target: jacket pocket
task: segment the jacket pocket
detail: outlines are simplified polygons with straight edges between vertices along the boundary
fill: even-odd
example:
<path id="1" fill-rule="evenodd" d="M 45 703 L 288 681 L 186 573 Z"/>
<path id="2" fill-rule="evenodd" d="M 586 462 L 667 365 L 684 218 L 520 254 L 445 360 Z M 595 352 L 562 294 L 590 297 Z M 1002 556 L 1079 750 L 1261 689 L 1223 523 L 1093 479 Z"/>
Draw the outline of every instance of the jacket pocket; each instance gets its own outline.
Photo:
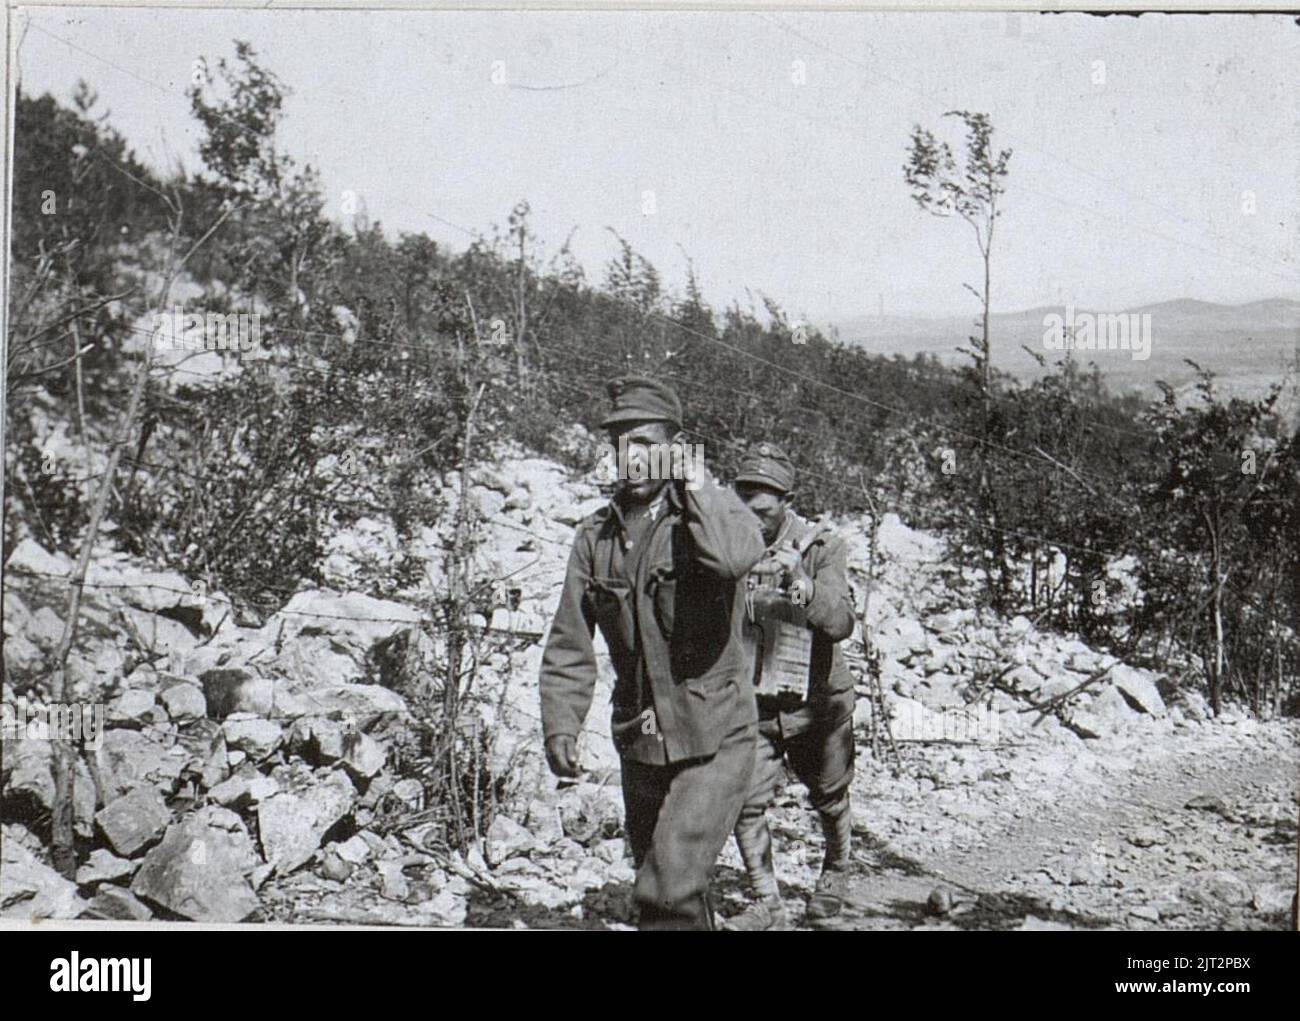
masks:
<path id="1" fill-rule="evenodd" d="M 675 620 L 675 606 L 678 588 L 677 574 L 672 562 L 662 562 L 651 567 L 647 583 L 653 606 L 655 620 L 661 634 L 666 638 L 671 638 L 674 632 Z"/>
<path id="2" fill-rule="evenodd" d="M 616 711 L 615 718 L 611 720 L 611 739 L 616 749 L 620 752 L 639 739 L 645 728 L 645 719 L 644 712 L 639 712 L 630 718 L 619 719 Z"/>
<path id="3" fill-rule="evenodd" d="M 595 620 L 604 636 L 622 635 L 624 610 L 631 589 L 624 579 L 605 577 L 593 577 L 589 584 L 587 594 Z"/>
<path id="4" fill-rule="evenodd" d="M 726 671 L 714 671 L 699 676 L 689 677 L 682 683 L 689 694 L 705 701 L 720 698 L 732 688 L 739 690 L 739 685 L 733 673 Z"/>

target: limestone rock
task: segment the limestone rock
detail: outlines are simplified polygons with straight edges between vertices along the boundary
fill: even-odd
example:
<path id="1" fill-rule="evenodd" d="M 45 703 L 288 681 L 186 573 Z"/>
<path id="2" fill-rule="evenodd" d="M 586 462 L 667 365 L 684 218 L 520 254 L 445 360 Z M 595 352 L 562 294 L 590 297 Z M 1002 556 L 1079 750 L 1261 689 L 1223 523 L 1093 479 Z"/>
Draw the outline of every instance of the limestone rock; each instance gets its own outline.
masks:
<path id="1" fill-rule="evenodd" d="M 1057 675 L 1043 682 L 1034 695 L 1032 700 L 1036 704 L 1041 705 L 1061 696 L 1076 688 L 1086 678 L 1070 671 L 1063 671 Z"/>
<path id="2" fill-rule="evenodd" d="M 277 686 L 276 705 L 281 714 L 291 718 L 315 710 L 311 705 L 311 698 L 322 686 L 341 683 L 360 684 L 366 680 L 366 653 L 352 649 L 331 636 L 304 632 L 285 644 L 281 651 L 273 658 L 260 661 L 267 673 L 275 676 Z M 289 695 L 302 695 L 308 702 L 299 709 L 299 701 Z M 273 620 L 267 627 L 278 626 Z"/>
<path id="3" fill-rule="evenodd" d="M 390 793 L 410 811 L 422 811 L 425 806 L 425 793 L 423 785 L 417 778 L 405 778 L 394 783 Z"/>
<path id="4" fill-rule="evenodd" d="M 534 842 L 529 831 L 503 813 L 498 812 L 494 818 L 487 835 L 487 859 L 494 864 L 499 864 L 511 858 L 525 855 L 532 849 Z"/>
<path id="5" fill-rule="evenodd" d="M 372 856 L 372 849 L 362 834 L 355 834 L 347 840 L 330 845 L 336 854 L 344 861 L 354 865 L 362 864 Z"/>
<path id="6" fill-rule="evenodd" d="M 198 686 L 183 681 L 166 688 L 160 693 L 159 698 L 171 719 L 178 721 L 185 721 L 203 718 L 207 715 L 207 707 L 204 695 Z"/>
<path id="7" fill-rule="evenodd" d="M 104 794 L 106 800 L 120 795 L 141 784 L 152 783 L 167 792 L 173 789 L 187 758 L 184 749 L 169 748 L 159 739 L 160 735 L 151 730 L 119 729 L 106 730 L 100 747 L 96 752 L 98 766 L 106 788 Z"/>
<path id="8" fill-rule="evenodd" d="M 23 811 L 24 803 L 42 813 L 51 812 L 54 800 L 54 787 L 51 744 L 47 741 L 25 740 L 5 740 L 0 742 L 4 777 L 3 800 L 10 811 Z M 75 767 L 73 793 L 75 826 L 79 835 L 89 837 L 93 831 L 96 797 L 92 777 L 84 762 L 78 761 Z"/>
<path id="9" fill-rule="evenodd" d="M 952 909 L 952 899 L 949 891 L 941 887 L 936 887 L 930 892 L 927 902 L 929 913 L 937 915 L 945 915 Z"/>
<path id="10" fill-rule="evenodd" d="M 955 613 L 940 613 L 927 618 L 923 625 L 929 630 L 938 634 L 945 634 L 953 631 L 959 627 L 962 621 L 959 615 Z"/>
<path id="11" fill-rule="evenodd" d="M 280 787 L 274 778 L 257 775 L 235 775 L 210 789 L 209 796 L 218 804 L 227 808 L 238 809 L 255 805 L 279 792 Z"/>
<path id="12" fill-rule="evenodd" d="M 366 780 L 374 777 L 383 769 L 387 759 L 387 753 L 380 743 L 345 721 L 338 721 L 323 717 L 307 717 L 296 722 L 290 734 L 290 748 L 314 764 L 321 765 L 341 764 L 354 778 Z"/>
<path id="13" fill-rule="evenodd" d="M 1295 890 L 1284 885 L 1275 883 L 1261 885 L 1255 888 L 1251 902 L 1254 909 L 1263 914 L 1289 914 Z"/>
<path id="14" fill-rule="evenodd" d="M 359 730 L 369 730 L 374 723 L 388 714 L 406 715 L 410 710 L 401 695 L 387 688 L 372 684 L 340 684 L 315 689 L 302 693 L 298 715 L 338 716 L 351 721 Z"/>
<path id="15" fill-rule="evenodd" d="M 351 811 L 355 798 L 355 789 L 342 771 L 332 771 L 327 777 L 298 792 L 281 792 L 260 803 L 258 807 L 258 824 L 264 857 L 281 874 L 290 872 L 304 864 L 318 850 L 326 832 Z"/>
<path id="16" fill-rule="evenodd" d="M 203 788 L 210 788 L 223 781 L 228 774 L 228 749 L 224 732 L 220 724 L 213 720 L 201 718 L 184 725 L 177 737 L 177 745 L 189 753 L 185 769 L 198 774 Z"/>
<path id="17" fill-rule="evenodd" d="M 1069 869 L 1068 884 L 1072 886 L 1081 886 L 1096 885 L 1104 881 L 1106 877 L 1105 868 L 1100 862 L 1085 859 L 1074 862 Z"/>
<path id="18" fill-rule="evenodd" d="M 4 663 L 8 676 L 22 675 L 38 670 L 45 661 L 45 652 L 23 634 L 9 635 L 4 644 Z"/>
<path id="19" fill-rule="evenodd" d="M 1044 696 L 1048 698 L 1053 697 L 1043 692 L 1041 696 L 1037 694 L 1045 687 L 1045 680 L 1037 670 L 1028 665 L 1023 665 L 1013 668 L 1003 679 L 1003 683 L 1019 692 L 1029 695 L 1037 695 L 1034 699 L 1035 701 Z"/>
<path id="20" fill-rule="evenodd" d="M 241 713 L 235 716 L 228 717 L 222 725 L 228 747 L 245 752 L 254 761 L 262 761 L 271 755 L 279 746 L 283 737 L 280 725 L 274 721 Z"/>
<path id="21" fill-rule="evenodd" d="M 607 865 L 615 865 L 621 862 L 627 857 L 628 848 L 625 840 L 620 838 L 605 840 L 596 845 L 594 849 L 594 856 Z"/>
<path id="22" fill-rule="evenodd" d="M 176 572 L 151 570 L 117 560 L 97 560 L 93 559 L 86 577 L 92 588 L 112 587 L 117 598 L 129 605 L 152 613 L 180 608 L 190 609 L 199 618 L 202 612 L 192 605 L 195 601 L 189 581 Z"/>
<path id="23" fill-rule="evenodd" d="M 137 609 L 128 608 L 125 612 L 136 632 L 145 645 L 153 650 L 173 656 L 181 656 L 193 649 L 198 640 L 193 632 L 178 620 Z M 201 611 L 195 609 L 193 618 L 196 622 L 201 619 Z"/>
<path id="24" fill-rule="evenodd" d="M 405 901 L 410 892 L 409 884 L 403 871 L 403 862 L 400 858 L 380 861 L 376 866 L 381 878 L 381 893 L 383 897 L 393 900 Z"/>
<path id="25" fill-rule="evenodd" d="M 66 879 L 39 859 L 32 851 L 15 841 L 6 839 L 0 842 L 0 917 L 25 920 L 35 920 L 43 918 L 71 919 L 77 917 L 85 907 L 85 902 L 78 896 L 76 884 Z"/>
<path id="26" fill-rule="evenodd" d="M 64 555 L 47 551 L 31 538 L 24 538 L 17 543 L 6 563 L 6 569 L 16 574 L 62 577 L 71 572 L 73 565 L 71 559 Z"/>
<path id="27" fill-rule="evenodd" d="M 1120 731 L 1133 717 L 1132 711 L 1123 697 L 1115 688 L 1107 687 L 1087 704 L 1087 708 L 1074 710 L 1069 717 L 1070 726 L 1082 737 L 1095 739 L 1107 737 Z"/>
<path id="28" fill-rule="evenodd" d="M 222 809 L 206 809 L 168 827 L 161 843 L 149 852 L 131 884 L 133 894 L 191 920 L 213 922 L 240 922 L 258 910 L 259 904 L 253 888 L 244 875 L 257 865 L 251 842 L 238 817 Z"/>
<path id="29" fill-rule="evenodd" d="M 1076 710 L 1069 716 L 1069 726 L 1080 736 L 1087 739 L 1098 739 L 1103 737 L 1109 732 L 1106 723 L 1098 716 L 1085 710 Z"/>
<path id="30" fill-rule="evenodd" d="M 133 857 L 156 839 L 171 821 L 170 813 L 161 795 L 153 786 L 140 786 L 110 802 L 96 814 L 95 819 L 112 848 L 119 854 L 127 858 Z"/>
<path id="31" fill-rule="evenodd" d="M 153 912 L 147 905 L 127 889 L 106 884 L 98 889 L 81 917 L 86 918 L 119 921 L 147 921 L 153 917 Z"/>
<path id="32" fill-rule="evenodd" d="M 1164 834 L 1152 827 L 1142 827 L 1127 836 L 1127 840 L 1132 845 L 1141 848 L 1147 848 L 1165 843 Z"/>
<path id="33" fill-rule="evenodd" d="M 1234 873 L 1224 870 L 1220 870 L 1200 874 L 1188 884 L 1188 894 L 1192 899 L 1202 903 L 1235 906 L 1242 906 L 1252 903 L 1255 895 L 1250 886 Z"/>
<path id="34" fill-rule="evenodd" d="M 1108 676 L 1114 686 L 1135 709 L 1156 718 L 1163 718 L 1166 714 L 1166 707 L 1151 676 L 1144 672 L 1123 664 L 1118 664 L 1111 669 Z"/>
<path id="35" fill-rule="evenodd" d="M 112 724 L 133 724 L 142 725 L 160 721 L 162 716 L 152 691 L 141 689 L 128 689 L 107 705 L 106 715 L 107 721 Z"/>
<path id="36" fill-rule="evenodd" d="M 333 850 L 327 848 L 322 857 L 320 867 L 320 874 L 326 878 L 338 882 L 343 882 L 352 874 L 354 866 L 344 860 Z"/>
<path id="37" fill-rule="evenodd" d="M 536 798 L 529 804 L 526 819 L 527 827 L 537 843 L 543 846 L 552 844 L 563 838 L 564 832 L 558 809 L 555 805 Z"/>
<path id="38" fill-rule="evenodd" d="M 1229 813 L 1229 808 L 1222 798 L 1210 794 L 1196 795 L 1187 801 L 1183 807 L 1187 809 L 1208 811 L 1226 818 Z"/>
<path id="39" fill-rule="evenodd" d="M 359 592 L 331 593 L 319 589 L 296 593 L 286 606 L 267 623 L 278 630 L 280 619 L 285 622 L 284 637 L 289 641 L 303 633 L 326 635 L 363 657 L 378 641 L 391 637 L 397 630 L 419 624 L 422 615 L 413 608 L 404 604 L 375 598 Z"/>
<path id="40" fill-rule="evenodd" d="M 63 628 L 63 622 L 58 615 L 49 606 L 41 606 L 28 622 L 26 634 L 37 646 L 48 651 L 55 649 L 61 639 Z"/>
<path id="41" fill-rule="evenodd" d="M 90 855 L 87 861 L 77 870 L 76 881 L 79 886 L 88 886 L 103 882 L 111 882 L 128 877 L 135 871 L 137 864 L 115 855 L 106 849 L 96 848 Z"/>

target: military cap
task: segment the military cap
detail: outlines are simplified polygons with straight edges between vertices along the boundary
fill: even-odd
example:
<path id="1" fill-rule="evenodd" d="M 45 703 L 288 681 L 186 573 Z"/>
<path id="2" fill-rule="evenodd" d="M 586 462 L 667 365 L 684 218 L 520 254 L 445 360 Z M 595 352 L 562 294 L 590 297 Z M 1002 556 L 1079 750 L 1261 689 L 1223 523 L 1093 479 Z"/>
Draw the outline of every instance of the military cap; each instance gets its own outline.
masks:
<path id="1" fill-rule="evenodd" d="M 665 421 L 680 426 L 682 419 L 681 404 L 675 392 L 663 382 L 643 376 L 628 376 L 608 381 L 606 388 L 613 405 L 601 424 L 602 429 L 628 421 Z"/>
<path id="2" fill-rule="evenodd" d="M 793 488 L 795 480 L 795 470 L 789 457 L 778 447 L 769 443 L 761 443 L 748 450 L 742 459 L 735 482 L 764 485 L 784 493 L 790 492 Z"/>

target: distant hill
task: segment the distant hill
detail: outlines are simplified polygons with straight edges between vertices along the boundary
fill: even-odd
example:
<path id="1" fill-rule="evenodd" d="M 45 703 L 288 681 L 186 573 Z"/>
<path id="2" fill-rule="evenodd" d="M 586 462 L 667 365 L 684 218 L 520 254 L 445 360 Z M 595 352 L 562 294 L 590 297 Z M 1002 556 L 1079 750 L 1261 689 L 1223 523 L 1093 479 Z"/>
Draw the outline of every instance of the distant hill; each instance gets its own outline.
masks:
<path id="1" fill-rule="evenodd" d="M 1119 310 L 1126 315 L 1150 315 L 1151 351 L 1149 360 L 1134 360 L 1131 350 L 1076 350 L 1071 355 L 1084 364 L 1095 361 L 1111 389 L 1117 392 L 1135 391 L 1154 397 L 1157 379 L 1179 386 L 1190 382 L 1196 373 L 1183 359 L 1190 359 L 1218 373 L 1226 393 L 1255 394 L 1289 375 L 1293 381 L 1300 350 L 1300 301 L 1276 297 L 1240 305 L 1224 305 L 1185 298 Z M 834 323 L 842 340 L 877 354 L 912 356 L 925 352 L 953 365 L 964 358 L 956 351 L 976 329 L 973 316 L 934 319 L 881 316 L 846 318 Z M 1044 306 L 1017 312 L 994 314 L 991 323 L 994 367 L 1023 379 L 1033 379 L 1044 371 L 1023 348 L 1027 347 L 1055 363 L 1065 352 L 1047 350 L 1044 341 L 1048 315 L 1065 316 L 1063 306 Z M 1075 316 L 1097 312 L 1093 309 L 1076 309 Z M 1288 403 L 1294 411 L 1296 398 L 1294 386 Z"/>

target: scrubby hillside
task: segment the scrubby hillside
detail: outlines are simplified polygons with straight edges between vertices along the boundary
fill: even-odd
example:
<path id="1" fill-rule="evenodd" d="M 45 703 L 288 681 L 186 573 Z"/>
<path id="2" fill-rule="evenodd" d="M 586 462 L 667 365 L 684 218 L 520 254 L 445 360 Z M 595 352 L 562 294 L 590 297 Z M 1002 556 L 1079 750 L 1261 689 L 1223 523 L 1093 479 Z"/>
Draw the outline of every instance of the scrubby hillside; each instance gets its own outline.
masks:
<path id="1" fill-rule="evenodd" d="M 442 699 L 436 662 L 446 654 L 421 583 L 384 601 L 357 591 L 400 551 L 377 523 L 360 521 L 329 536 L 331 588 L 303 588 L 262 622 L 243 620 L 219 590 L 196 595 L 187 578 L 106 550 L 91 562 L 80 645 L 69 662 L 77 697 L 107 699 L 107 729 L 77 783 L 76 828 L 83 862 L 71 881 L 45 865 L 52 794 L 49 743 L 23 740 L 4 743 L 5 911 L 11 915 L 366 921 L 399 924 L 625 924 L 631 873 L 621 836 L 621 802 L 608 728 L 608 660 L 582 746 L 585 778 L 559 789 L 541 765 L 537 689 L 542 633 L 560 587 L 573 524 L 603 499 L 593 483 L 552 462 L 503 449 L 470 486 L 479 570 L 504 582 L 481 606 L 473 691 L 459 718 L 465 769 L 478 789 L 460 807 L 491 817 L 464 855 L 449 847 L 452 805 L 430 803 L 428 766 Z M 914 880 L 955 892 L 959 909 L 948 924 L 1052 918 L 1060 924 L 1132 924 L 1126 913 L 1152 904 L 1173 924 L 1274 923 L 1295 825 L 1283 777 L 1297 768 L 1295 725 L 1210 718 L 1205 699 L 1190 686 L 1124 664 L 1075 640 L 976 608 L 979 581 L 947 566 L 941 541 L 888 515 L 879 523 L 869 620 L 882 666 L 878 699 L 854 641 L 849 654 L 861 681 L 857 726 L 861 767 L 854 808 L 866 902 L 896 884 L 897 861 L 912 860 Z M 1161 875 L 1159 894 L 1133 886 L 1125 852 L 1170 844 L 1166 830 L 1098 833 L 1097 848 L 1065 835 L 1039 871 L 1020 861 L 1010 884 L 1021 901 L 1002 903 L 1004 880 L 977 887 L 950 872 L 952 860 L 970 868 L 995 851 L 998 832 L 1083 786 L 1102 798 L 1138 763 L 1167 780 L 1184 774 L 1190 753 L 1240 754 L 1243 749 L 1277 760 L 1263 787 L 1207 807 L 1268 841 L 1207 842 L 1197 859 L 1142 869 Z M 55 641 L 70 561 L 26 538 L 9 558 L 5 613 L 8 645 L 36 658 Z M 811 888 L 814 822 L 792 789 L 777 811 L 780 861 L 796 893 Z M 838 523 L 851 545 L 854 588 L 866 598 L 871 521 L 853 516 Z M 446 571 L 447 530 L 430 526 L 414 550 L 433 586 Z M 919 906 L 894 905 L 864 924 L 921 925 Z M 740 878 L 729 850 L 720 879 L 724 900 L 736 895 Z M 5 689 L 5 702 L 40 698 L 39 679 Z M 459 474 L 450 472 L 440 496 L 447 507 L 459 504 Z M 1204 814 L 1177 806 L 1191 825 Z"/>
<path id="2" fill-rule="evenodd" d="M 1079 786 L 1078 761 L 1109 776 L 1131 751 L 1211 759 L 1246 731 L 1267 752 L 1300 705 L 1299 451 L 1270 394 L 1225 401 L 1210 374 L 1152 404 L 1108 394 L 1097 374 L 1063 360 L 1030 384 L 917 361 L 871 357 L 790 318 L 777 301 L 711 306 L 690 269 L 677 289 L 617 235 L 601 281 L 533 234 L 526 201 L 513 206 L 503 230 L 468 232 L 459 250 L 354 217 L 332 220 L 315 173 L 286 154 L 276 139 L 284 86 L 245 44 L 209 63 L 189 93 L 200 136 L 198 171 L 160 171 L 140 163 L 81 88 L 74 108 L 19 94 L 15 113 L 14 252 L 6 368 L 3 681 L 6 706 L 108 705 L 104 742 L 4 741 L 4 911 L 17 915 L 154 914 L 211 919 L 252 917 L 617 923 L 628 873 L 603 688 L 583 743 L 586 779 L 557 790 L 538 758 L 536 666 L 575 523 L 604 498 L 593 474 L 605 379 L 634 371 L 668 380 L 683 396 L 686 430 L 724 481 L 753 440 L 783 444 L 800 471 L 799 511 L 839 515 L 879 668 L 852 650 L 861 686 L 861 827 L 884 858 L 910 847 L 919 863 L 985 833 L 980 818 Z M 252 317 L 258 339 L 249 351 L 209 342 L 207 317 Z M 1295 833 L 1277 820 L 1268 844 L 1246 856 L 1258 879 Z M 791 811 L 782 846 L 798 859 L 807 821 Z M 947 835 L 934 847 L 911 843 L 917 831 Z"/>

